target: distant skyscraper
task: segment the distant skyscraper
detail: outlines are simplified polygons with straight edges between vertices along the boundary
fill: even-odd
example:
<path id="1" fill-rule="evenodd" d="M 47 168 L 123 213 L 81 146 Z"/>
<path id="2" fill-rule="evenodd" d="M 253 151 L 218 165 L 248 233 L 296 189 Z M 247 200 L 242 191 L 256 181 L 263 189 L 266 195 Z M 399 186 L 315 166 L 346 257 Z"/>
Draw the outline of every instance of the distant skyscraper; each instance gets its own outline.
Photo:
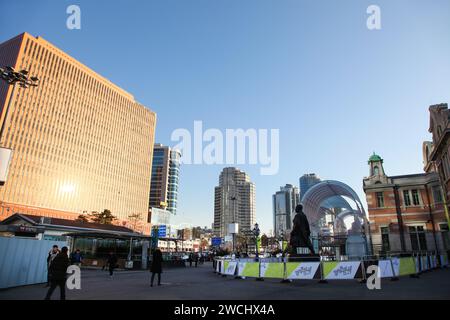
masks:
<path id="1" fill-rule="evenodd" d="M 181 155 L 180 151 L 176 150 L 170 150 L 169 170 L 169 174 L 168 191 L 167 202 L 168 204 L 167 209 L 175 215 L 177 211 L 178 188 L 179 186 L 180 162 Z"/>
<path id="2" fill-rule="evenodd" d="M 280 188 L 280 191 L 277 191 L 273 196 L 274 229 L 275 236 L 279 236 L 282 232 L 284 234 L 292 228 L 292 220 L 295 213 L 295 208 L 299 203 L 300 201 L 298 188 L 292 185 L 288 184 L 285 186 Z"/>
<path id="3" fill-rule="evenodd" d="M 228 225 L 232 223 L 238 223 L 240 232 L 244 230 L 251 230 L 256 221 L 255 204 L 255 185 L 251 182 L 249 176 L 245 173 L 236 168 L 226 168 L 220 173 L 219 186 L 215 187 L 214 229 L 215 236 L 225 237 L 228 233 Z"/>
<path id="4" fill-rule="evenodd" d="M 300 200 L 302 200 L 307 191 L 313 186 L 321 182 L 321 180 L 315 173 L 311 173 L 309 174 L 305 174 L 299 179 L 300 193 Z"/>
<path id="5" fill-rule="evenodd" d="M 152 172 L 150 193 L 149 202 L 149 208 L 153 207 L 157 208 L 166 209 L 175 215 L 177 208 L 178 186 L 179 182 L 180 152 L 177 150 L 173 150 L 169 147 L 161 144 L 155 144 L 153 152 L 153 157 Z"/>

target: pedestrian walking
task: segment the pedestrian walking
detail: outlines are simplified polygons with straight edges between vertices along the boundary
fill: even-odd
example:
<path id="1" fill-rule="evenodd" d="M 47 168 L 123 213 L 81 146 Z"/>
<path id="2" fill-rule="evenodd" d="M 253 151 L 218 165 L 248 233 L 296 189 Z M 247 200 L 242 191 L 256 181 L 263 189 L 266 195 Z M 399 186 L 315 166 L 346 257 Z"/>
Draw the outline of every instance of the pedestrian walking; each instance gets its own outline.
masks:
<path id="1" fill-rule="evenodd" d="M 152 272 L 151 281 L 151 287 L 153 287 L 154 280 L 156 273 L 158 276 L 158 286 L 162 285 L 161 284 L 162 263 L 163 259 L 162 257 L 162 253 L 158 247 L 153 253 L 152 262 L 150 271 Z"/>
<path id="2" fill-rule="evenodd" d="M 108 258 L 107 263 L 109 267 L 109 271 L 110 277 L 111 279 L 113 276 L 114 270 L 117 266 L 118 259 L 116 255 L 111 251 Z"/>
<path id="3" fill-rule="evenodd" d="M 60 299 L 65 301 L 65 290 L 67 274 L 67 269 L 70 265 L 68 254 L 68 247 L 63 247 L 60 252 L 53 260 L 50 265 L 49 271 L 51 275 L 50 278 L 50 287 L 44 300 L 50 300 L 51 296 L 55 289 L 59 286 L 60 288 Z"/>
<path id="4" fill-rule="evenodd" d="M 189 264 L 189 266 L 192 267 L 193 258 L 193 254 L 191 252 L 189 255 L 189 260 L 188 258 Z"/>
<path id="5" fill-rule="evenodd" d="M 52 262 L 56 257 L 59 253 L 59 249 L 57 245 L 56 246 L 55 244 L 49 252 L 47 258 L 47 282 L 46 287 L 49 287 L 50 285 L 50 273 L 49 269 Z"/>
<path id="6" fill-rule="evenodd" d="M 74 265 L 78 265 L 76 266 L 81 267 L 82 262 L 83 258 L 82 253 L 81 255 L 80 249 L 76 249 L 76 251 L 72 252 L 71 255 L 71 264 Z"/>
<path id="7" fill-rule="evenodd" d="M 194 256 L 195 266 L 197 269 L 198 265 L 199 257 L 198 253 L 195 253 Z"/>

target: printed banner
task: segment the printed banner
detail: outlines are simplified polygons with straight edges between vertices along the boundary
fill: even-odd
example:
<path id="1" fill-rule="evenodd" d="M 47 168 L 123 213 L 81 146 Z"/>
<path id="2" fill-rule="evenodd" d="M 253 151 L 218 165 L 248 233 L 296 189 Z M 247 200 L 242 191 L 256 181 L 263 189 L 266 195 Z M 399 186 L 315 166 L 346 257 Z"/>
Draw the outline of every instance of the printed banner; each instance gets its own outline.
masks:
<path id="1" fill-rule="evenodd" d="M 320 274 L 319 270 L 320 262 L 300 262 L 302 263 L 294 262 L 286 262 L 286 270 L 287 278 L 295 280 L 296 279 L 311 279 L 320 278 Z"/>
<path id="2" fill-rule="evenodd" d="M 8 172 L 12 156 L 12 149 L 0 148 L 0 181 L 1 183 L 6 182 L 7 176 L 8 176 Z"/>
<path id="3" fill-rule="evenodd" d="M 361 263 L 360 261 L 337 262 L 331 261 L 333 262 L 322 262 L 323 272 L 324 277 L 326 280 L 345 279 L 352 279 L 356 278 L 357 271 L 360 269 Z"/>
<path id="4" fill-rule="evenodd" d="M 239 276 L 248 277 L 259 277 L 259 263 L 257 262 L 240 262 L 238 265 L 238 274 Z"/>
<path id="5" fill-rule="evenodd" d="M 413 257 L 401 257 L 403 258 L 399 258 L 399 271 L 398 275 L 401 276 L 415 274 L 416 272 L 416 270 L 415 261 Z"/>
<path id="6" fill-rule="evenodd" d="M 419 257 L 415 256 L 417 257 L 414 257 L 415 266 L 415 270 L 416 274 L 420 273 L 421 269 L 420 271 L 420 262 Z"/>
<path id="7" fill-rule="evenodd" d="M 432 268 L 437 268 L 437 259 L 436 255 L 434 255 L 430 257 L 432 262 Z"/>
<path id="8" fill-rule="evenodd" d="M 448 266 L 448 256 L 446 255 L 441 255 L 440 257 L 441 265 L 442 267 L 447 266 Z"/>
<path id="9" fill-rule="evenodd" d="M 216 268 L 216 272 L 222 274 L 224 273 L 224 262 L 226 261 L 222 260 L 218 260 L 217 263 Z"/>
<path id="10" fill-rule="evenodd" d="M 224 264 L 224 274 L 229 275 L 234 275 L 237 267 L 237 262 L 233 261 L 225 261 Z"/>
<path id="11" fill-rule="evenodd" d="M 216 272 L 219 273 L 220 271 L 220 263 L 221 261 L 220 260 L 216 260 Z"/>
<path id="12" fill-rule="evenodd" d="M 422 256 L 421 259 L 421 271 L 425 271 L 429 269 L 428 266 L 428 260 L 427 256 Z"/>
<path id="13" fill-rule="evenodd" d="M 391 260 L 379 260 L 378 267 L 379 265 L 379 272 L 378 277 L 381 278 L 387 278 L 394 277 L 395 271 L 392 264 Z"/>
<path id="14" fill-rule="evenodd" d="M 283 279 L 284 277 L 284 263 L 280 262 L 272 262 L 266 263 L 268 262 L 263 262 L 261 263 L 260 272 L 260 277 L 269 278 L 274 278 Z"/>

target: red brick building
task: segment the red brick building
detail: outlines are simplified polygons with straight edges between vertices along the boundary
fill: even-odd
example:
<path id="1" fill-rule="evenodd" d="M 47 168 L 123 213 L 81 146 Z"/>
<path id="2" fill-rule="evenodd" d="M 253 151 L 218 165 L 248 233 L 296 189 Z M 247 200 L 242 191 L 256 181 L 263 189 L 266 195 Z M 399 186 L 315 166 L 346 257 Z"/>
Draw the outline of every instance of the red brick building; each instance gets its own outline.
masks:
<path id="1" fill-rule="evenodd" d="M 366 194 L 372 238 L 375 252 L 387 252 L 436 251 L 443 252 L 450 249 L 447 228 L 447 222 L 444 210 L 442 193 L 438 174 L 432 170 L 424 173 L 396 176 L 386 176 L 383 165 L 383 159 L 374 153 L 369 160 L 370 172 L 369 176 L 363 180 L 363 187 Z"/>
<path id="2" fill-rule="evenodd" d="M 447 224 L 447 232 L 450 225 L 449 210 L 448 206 L 450 202 L 450 163 L 449 159 L 450 149 L 450 111 L 447 104 L 438 104 L 429 107 L 430 115 L 430 119 L 429 132 L 432 133 L 432 142 L 428 142 L 424 143 L 424 170 L 427 172 L 436 171 L 439 175 L 440 183 L 445 197 L 443 198 Z"/>

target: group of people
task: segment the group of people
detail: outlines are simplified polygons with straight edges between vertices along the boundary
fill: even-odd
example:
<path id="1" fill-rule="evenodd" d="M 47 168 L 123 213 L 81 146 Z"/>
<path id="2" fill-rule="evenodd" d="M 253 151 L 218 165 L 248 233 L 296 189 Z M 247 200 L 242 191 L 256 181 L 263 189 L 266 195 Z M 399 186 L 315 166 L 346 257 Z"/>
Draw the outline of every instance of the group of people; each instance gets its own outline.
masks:
<path id="1" fill-rule="evenodd" d="M 197 267 L 199 262 L 202 263 L 203 263 L 203 256 L 200 257 L 198 253 L 193 253 L 191 252 L 188 257 L 189 266 L 192 267 L 192 264 L 195 263 L 195 267 Z"/>
<path id="2" fill-rule="evenodd" d="M 65 301 L 65 290 L 67 274 L 67 268 L 71 265 L 68 255 L 68 247 L 63 247 L 59 250 L 58 246 L 54 245 L 48 255 L 47 260 L 47 267 L 48 271 L 47 282 L 47 286 L 49 289 L 45 298 L 47 300 L 49 300 L 57 286 L 60 288 L 60 299 Z"/>
<path id="3" fill-rule="evenodd" d="M 67 269 L 71 264 L 81 266 L 83 259 L 83 257 L 79 249 L 75 250 L 69 257 L 67 247 L 63 247 L 59 250 L 58 246 L 54 245 L 48 254 L 47 261 L 48 278 L 46 287 L 49 287 L 48 291 L 45 298 L 46 300 L 50 299 L 55 289 L 58 287 L 60 288 L 60 299 L 65 300 L 66 296 L 65 291 L 67 276 Z M 152 274 L 150 284 L 153 288 L 155 278 L 157 275 L 157 285 L 161 286 L 161 278 L 163 257 L 161 250 L 157 248 L 157 249 L 153 251 L 150 271 Z M 118 267 L 118 258 L 114 252 L 110 252 L 103 269 L 108 268 L 111 278 L 113 275 L 114 269 Z"/>

